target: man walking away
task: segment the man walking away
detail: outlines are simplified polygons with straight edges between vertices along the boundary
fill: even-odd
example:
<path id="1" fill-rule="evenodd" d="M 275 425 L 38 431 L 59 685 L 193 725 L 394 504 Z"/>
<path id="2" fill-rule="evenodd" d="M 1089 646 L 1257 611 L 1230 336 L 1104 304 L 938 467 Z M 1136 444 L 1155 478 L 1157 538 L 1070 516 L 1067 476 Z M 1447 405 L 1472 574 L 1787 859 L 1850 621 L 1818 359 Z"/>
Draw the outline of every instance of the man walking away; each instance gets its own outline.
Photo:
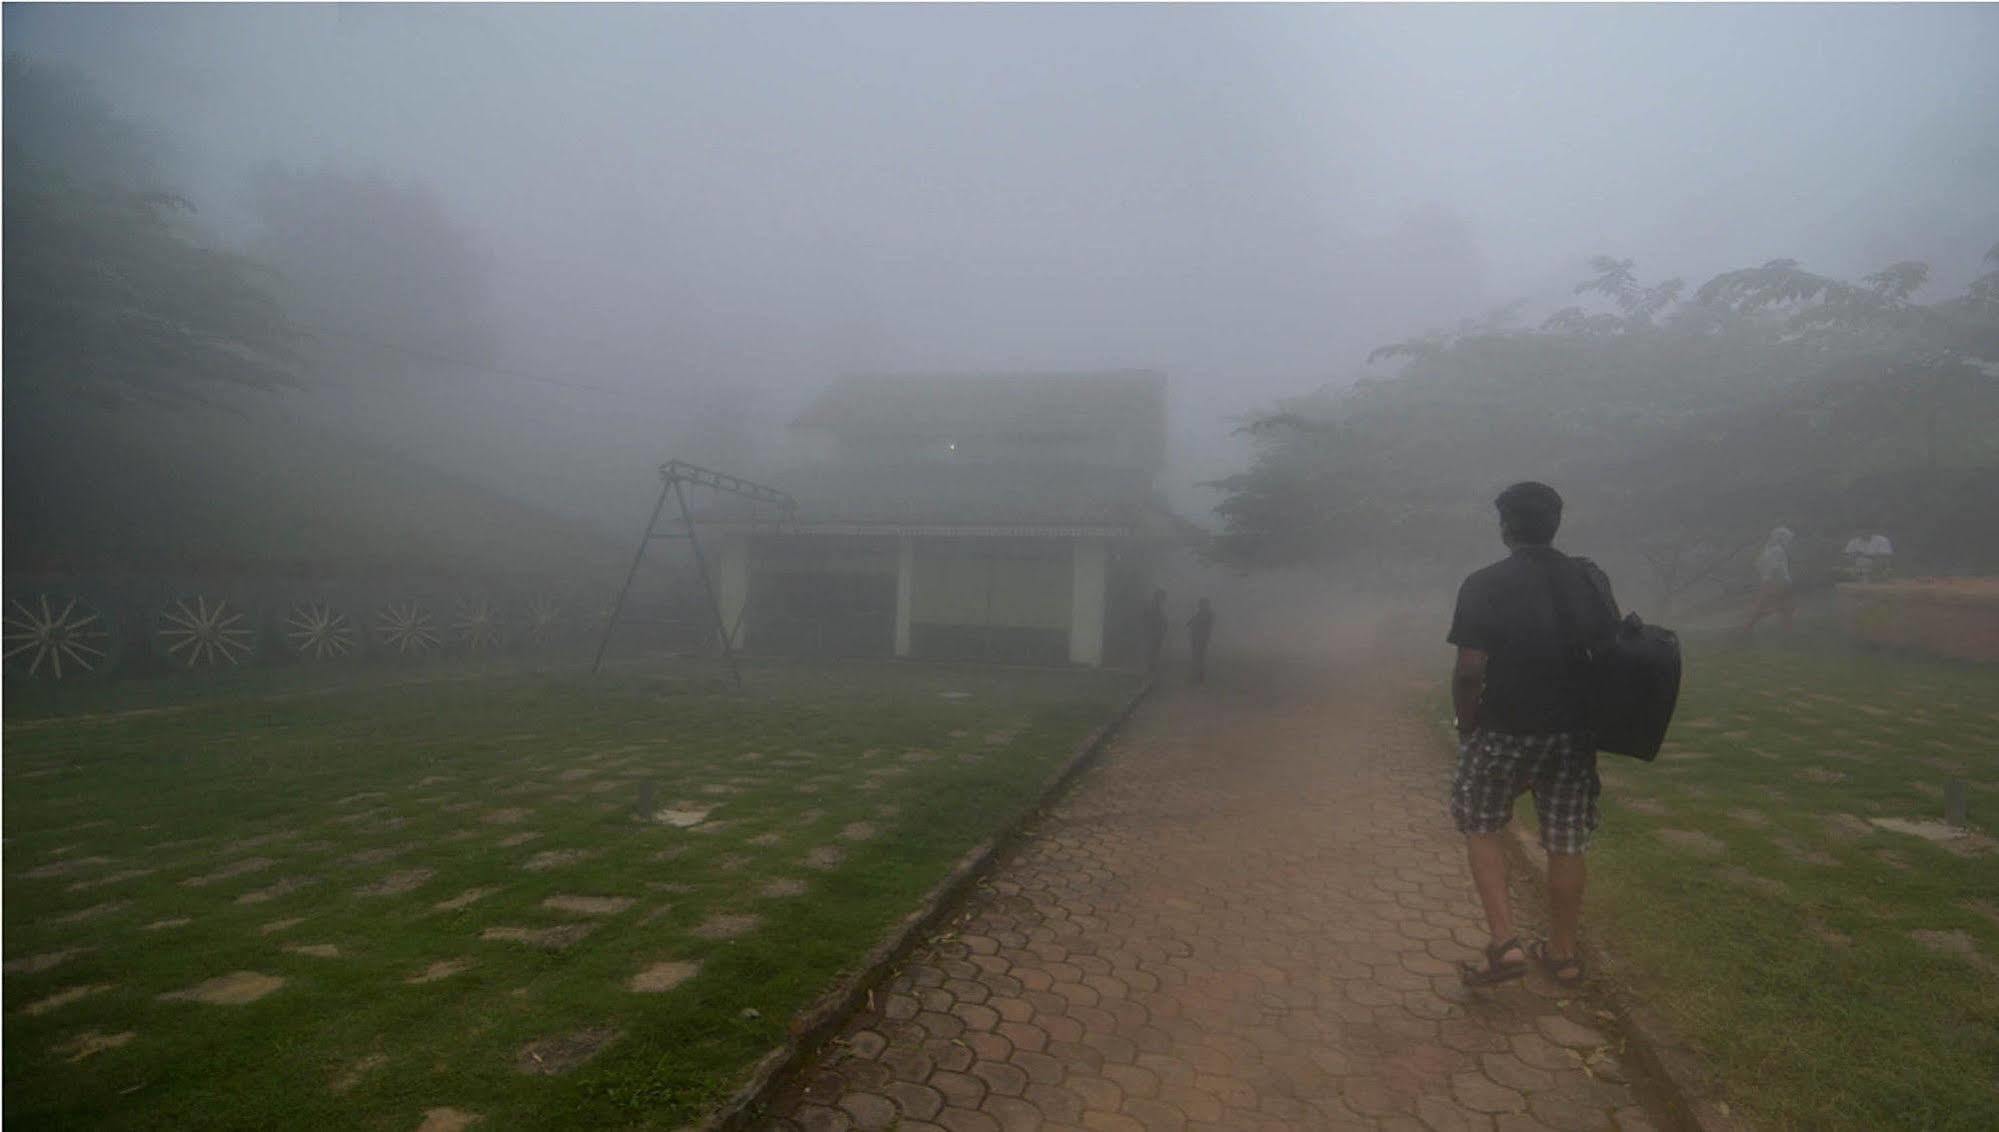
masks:
<path id="1" fill-rule="evenodd" d="M 1789 554 L 1794 532 L 1785 527 L 1779 526 L 1772 530 L 1755 563 L 1759 581 L 1759 588 L 1747 622 L 1740 631 L 1742 638 L 1750 638 L 1759 620 L 1773 612 L 1778 613 L 1786 633 L 1791 629 L 1794 610 Z"/>
<path id="2" fill-rule="evenodd" d="M 1489 986 L 1523 976 L 1531 954 L 1561 985 L 1576 985 L 1584 978 L 1576 942 L 1585 883 L 1584 853 L 1599 823 L 1596 751 L 1586 731 L 1582 678 L 1577 665 L 1578 642 L 1609 636 L 1619 617 L 1608 579 L 1592 562 L 1565 556 L 1551 545 L 1561 520 L 1562 498 L 1548 485 L 1526 481 L 1507 488 L 1496 500 L 1502 538 L 1510 556 L 1470 575 L 1460 589 L 1448 641 L 1458 648 L 1452 688 L 1460 742 L 1459 762 L 1452 786 L 1451 811 L 1457 827 L 1466 837 L 1470 871 L 1488 922 L 1490 937 L 1483 965 L 1463 965 L 1465 983 Z M 1551 937 L 1524 949 L 1514 930 L 1508 898 L 1503 838 L 1516 798 L 1531 790 L 1548 861 Z"/>
<path id="3" fill-rule="evenodd" d="M 1165 606 L 1166 592 L 1162 589 L 1155 589 L 1150 603 L 1145 612 L 1143 623 L 1146 647 L 1147 671 L 1156 675 L 1160 668 L 1168 624 Z"/>
<path id="4" fill-rule="evenodd" d="M 1198 685 L 1205 683 L 1205 661 L 1213 629 L 1214 616 L 1209 600 L 1204 597 L 1198 600 L 1197 608 L 1188 625 L 1191 660 L 1191 682 Z"/>

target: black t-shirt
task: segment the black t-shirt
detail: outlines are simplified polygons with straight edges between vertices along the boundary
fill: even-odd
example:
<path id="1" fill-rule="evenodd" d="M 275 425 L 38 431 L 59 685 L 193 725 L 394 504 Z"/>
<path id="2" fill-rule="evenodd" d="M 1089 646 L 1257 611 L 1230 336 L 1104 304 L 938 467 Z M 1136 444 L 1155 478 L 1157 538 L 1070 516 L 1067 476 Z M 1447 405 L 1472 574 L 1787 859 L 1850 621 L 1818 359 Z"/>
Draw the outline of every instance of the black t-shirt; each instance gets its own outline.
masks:
<path id="1" fill-rule="evenodd" d="M 1546 733 L 1577 730 L 1583 723 L 1583 707 L 1573 661 L 1573 642 L 1564 638 L 1555 611 L 1547 575 L 1552 570 L 1569 609 L 1577 639 L 1597 638 L 1612 632 L 1619 616 L 1607 577 L 1589 560 L 1567 557 L 1550 547 L 1519 547 L 1509 557 L 1471 574 L 1460 588 L 1448 643 L 1485 652 L 1489 656 L 1478 718 L 1481 728 L 1510 733 Z"/>

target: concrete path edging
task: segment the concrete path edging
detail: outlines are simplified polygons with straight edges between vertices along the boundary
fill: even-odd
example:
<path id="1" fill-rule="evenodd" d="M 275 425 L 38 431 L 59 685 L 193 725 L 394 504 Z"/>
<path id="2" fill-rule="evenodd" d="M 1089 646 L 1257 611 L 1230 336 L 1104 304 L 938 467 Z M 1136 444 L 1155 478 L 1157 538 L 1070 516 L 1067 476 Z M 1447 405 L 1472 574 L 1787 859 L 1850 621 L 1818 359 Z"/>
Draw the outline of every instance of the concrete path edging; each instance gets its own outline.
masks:
<path id="1" fill-rule="evenodd" d="M 1755 1126 L 1729 1109 L 1721 1083 L 1694 1050 L 1671 1027 L 1658 1011 L 1638 998 L 1616 975 L 1627 969 L 1613 953 L 1584 936 L 1578 944 L 1590 974 L 1588 991 L 1609 1006 L 1625 1039 L 1626 1048 L 1640 1069 L 1652 1077 L 1663 1099 L 1685 1132 L 1750 1132 Z M 1545 872 L 1537 856 L 1539 847 L 1534 834 L 1522 825 L 1514 825 L 1508 847 L 1513 863 L 1540 897 L 1546 897 Z"/>
<path id="2" fill-rule="evenodd" d="M 927 893 L 916 909 L 890 928 L 859 965 L 792 1020 L 787 1040 L 756 1063 L 746 1081 L 729 1099 L 696 1126 L 700 1132 L 733 1132 L 753 1126 L 770 1100 L 843 1024 L 866 1004 L 870 995 L 931 931 L 945 923 L 971 888 L 990 872 L 1036 816 L 1067 789 L 1074 779 L 1097 759 L 1157 685 L 1150 677 L 1108 721 L 1091 732 L 1063 764 L 1050 773 L 1033 801 L 996 832 L 963 855 L 944 878 Z"/>

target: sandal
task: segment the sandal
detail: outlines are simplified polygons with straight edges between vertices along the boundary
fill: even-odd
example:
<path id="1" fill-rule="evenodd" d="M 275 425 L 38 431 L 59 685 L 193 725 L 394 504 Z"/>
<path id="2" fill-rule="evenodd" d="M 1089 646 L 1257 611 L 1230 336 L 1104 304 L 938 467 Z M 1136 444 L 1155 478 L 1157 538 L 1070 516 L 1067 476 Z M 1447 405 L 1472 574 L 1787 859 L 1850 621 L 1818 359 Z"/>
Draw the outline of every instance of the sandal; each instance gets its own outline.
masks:
<path id="1" fill-rule="evenodd" d="M 1523 952 L 1518 937 L 1513 937 L 1484 948 L 1486 962 L 1483 967 L 1469 963 L 1460 963 L 1461 979 L 1466 986 L 1491 986 L 1518 979 L 1526 973 L 1529 964 L 1524 960 L 1507 960 L 1503 958 L 1510 952 Z"/>
<path id="2" fill-rule="evenodd" d="M 1530 954 L 1558 986 L 1569 987 L 1581 986 L 1585 977 L 1585 966 L 1579 955 L 1558 959 L 1549 954 L 1547 941 L 1538 939 L 1529 947 Z"/>

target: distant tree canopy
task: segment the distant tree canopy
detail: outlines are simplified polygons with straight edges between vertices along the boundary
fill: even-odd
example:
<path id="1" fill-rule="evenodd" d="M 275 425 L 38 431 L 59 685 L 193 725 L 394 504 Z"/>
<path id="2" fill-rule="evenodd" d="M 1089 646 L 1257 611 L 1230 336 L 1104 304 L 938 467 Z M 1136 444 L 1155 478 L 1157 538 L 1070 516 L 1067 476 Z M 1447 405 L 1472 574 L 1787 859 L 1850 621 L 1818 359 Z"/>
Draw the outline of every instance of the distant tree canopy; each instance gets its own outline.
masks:
<path id="1" fill-rule="evenodd" d="M 5 60 L 5 340 L 9 413 L 21 410 L 27 397 L 86 398 L 99 401 L 202 399 L 225 386 L 267 388 L 297 383 L 304 375 L 299 333 L 269 289 L 270 278 L 247 260 L 202 244 L 185 222 L 193 206 L 158 184 L 152 142 L 136 127 L 116 117 L 80 76 L 10 54 Z"/>
<path id="2" fill-rule="evenodd" d="M 1219 482 L 1224 529 L 1212 547 L 1218 560 L 1243 567 L 1452 563 L 1493 543 L 1490 498 L 1508 481 L 1538 477 L 1562 489 L 1596 540 L 1615 543 L 1650 564 L 1659 601 L 1710 575 L 1776 522 L 1827 531 L 1874 523 L 1923 546 L 1930 559 L 1989 569 L 1999 565 L 1999 541 L 1988 518 L 1999 506 L 1999 246 L 1986 255 L 1987 272 L 1961 296 L 1926 304 L 1915 301 L 1929 270 L 1921 263 L 1896 263 L 1855 283 L 1815 275 L 1787 259 L 1719 275 L 1688 296 L 1680 279 L 1643 283 L 1631 261 L 1599 256 L 1575 291 L 1597 302 L 1559 310 L 1534 329 L 1511 326 L 1514 310 L 1376 350 L 1372 358 L 1405 358 L 1399 376 L 1293 399 L 1243 427 L 1256 449 L 1249 469 Z"/>
<path id="3" fill-rule="evenodd" d="M 451 359 L 478 364 L 493 360 L 493 329 L 482 258 L 469 233 L 454 221 L 434 194 L 424 188 L 323 168 L 306 173 L 268 165 L 252 175 L 251 191 L 258 227 L 251 246 L 258 257 L 278 269 L 283 299 L 315 333 L 314 355 L 331 379 L 410 379 Z"/>

